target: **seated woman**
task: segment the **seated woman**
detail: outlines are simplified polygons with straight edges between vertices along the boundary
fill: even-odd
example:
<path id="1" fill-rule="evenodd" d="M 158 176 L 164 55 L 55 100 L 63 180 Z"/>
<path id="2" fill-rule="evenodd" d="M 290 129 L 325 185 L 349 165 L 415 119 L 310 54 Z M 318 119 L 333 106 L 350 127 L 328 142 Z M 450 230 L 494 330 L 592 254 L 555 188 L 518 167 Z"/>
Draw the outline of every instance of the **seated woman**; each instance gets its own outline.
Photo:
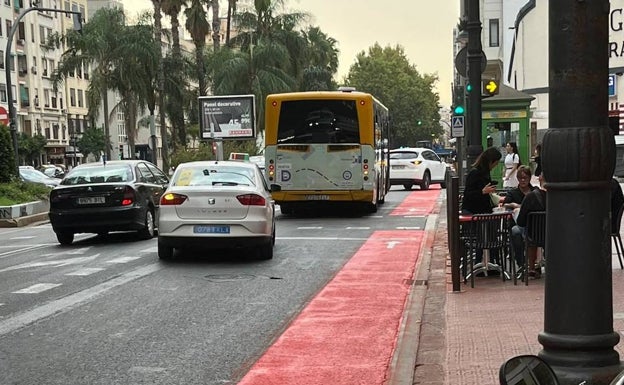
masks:
<path id="1" fill-rule="evenodd" d="M 493 147 L 490 147 L 483 151 L 476 160 L 471 169 L 466 177 L 465 187 L 462 202 L 462 208 L 461 210 L 463 214 L 472 214 L 491 213 L 493 208 L 490 194 L 496 193 L 496 185 L 491 181 L 490 171 L 497 166 L 502 156 L 499 150 Z"/>
<path id="2" fill-rule="evenodd" d="M 506 195 L 503 198 L 501 203 L 507 209 L 511 210 L 519 208 L 526 195 L 536 188 L 530 183 L 532 175 L 531 171 L 529 167 L 524 165 L 520 165 L 516 173 L 518 181 L 518 186 L 508 191 Z"/>
<path id="3" fill-rule="evenodd" d="M 493 208 L 491 196 L 496 190 L 496 185 L 491 181 L 490 171 L 497 166 L 502 156 L 499 150 L 493 147 L 489 147 L 480 154 L 466 177 L 465 187 L 461 205 L 461 213 L 465 215 L 491 213 Z M 479 264 L 482 260 L 483 250 L 477 250 L 474 262 Z M 497 259 L 497 253 L 492 253 L 492 258 Z"/>

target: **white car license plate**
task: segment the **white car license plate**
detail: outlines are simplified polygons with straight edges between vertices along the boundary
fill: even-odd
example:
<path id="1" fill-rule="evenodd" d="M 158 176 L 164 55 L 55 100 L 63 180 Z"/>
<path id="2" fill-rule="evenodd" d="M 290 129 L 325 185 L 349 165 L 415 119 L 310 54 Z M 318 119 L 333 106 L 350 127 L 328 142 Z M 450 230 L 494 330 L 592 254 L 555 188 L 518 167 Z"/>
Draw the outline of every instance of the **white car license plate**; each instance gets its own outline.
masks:
<path id="1" fill-rule="evenodd" d="M 203 234 L 229 234 L 230 232 L 230 227 L 228 226 L 217 226 L 201 225 L 198 225 L 194 226 L 194 233 Z"/>
<path id="2" fill-rule="evenodd" d="M 79 197 L 78 200 L 78 204 L 82 205 L 95 204 L 101 204 L 105 203 L 105 197 L 99 196 L 97 197 Z"/>
<path id="3" fill-rule="evenodd" d="M 305 196 L 306 200 L 329 200 L 329 195 L 307 195 Z"/>
<path id="4" fill-rule="evenodd" d="M 406 167 L 403 165 L 392 165 L 391 168 L 394 169 L 403 169 Z"/>

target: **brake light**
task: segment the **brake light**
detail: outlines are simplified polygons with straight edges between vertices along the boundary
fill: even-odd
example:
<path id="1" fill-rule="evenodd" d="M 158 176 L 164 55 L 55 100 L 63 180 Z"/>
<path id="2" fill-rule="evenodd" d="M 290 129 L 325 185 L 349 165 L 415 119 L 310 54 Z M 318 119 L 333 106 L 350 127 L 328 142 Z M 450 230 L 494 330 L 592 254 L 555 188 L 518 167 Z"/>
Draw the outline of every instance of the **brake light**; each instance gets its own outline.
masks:
<path id="1" fill-rule="evenodd" d="M 181 194 L 171 193 L 167 193 L 162 196 L 160 202 L 161 205 L 179 205 L 186 201 L 187 200 L 187 196 Z"/>
<path id="2" fill-rule="evenodd" d="M 127 186 L 124 190 L 124 194 L 121 203 L 122 206 L 126 206 L 131 205 L 134 203 L 135 199 L 135 193 L 134 191 L 131 187 Z"/>
<path id="3" fill-rule="evenodd" d="M 266 205 L 266 201 L 264 197 L 254 194 L 243 194 L 245 195 L 240 195 L 236 197 L 238 201 L 242 204 L 246 206 L 262 206 Z"/>

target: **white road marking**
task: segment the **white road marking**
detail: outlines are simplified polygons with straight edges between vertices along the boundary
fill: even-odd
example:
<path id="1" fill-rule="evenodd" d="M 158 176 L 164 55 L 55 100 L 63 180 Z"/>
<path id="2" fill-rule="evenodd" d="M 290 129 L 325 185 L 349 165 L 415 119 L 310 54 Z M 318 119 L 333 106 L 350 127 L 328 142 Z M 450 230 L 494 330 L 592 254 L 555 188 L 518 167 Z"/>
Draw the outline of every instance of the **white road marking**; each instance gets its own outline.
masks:
<path id="1" fill-rule="evenodd" d="M 413 227 L 396 227 L 397 230 L 418 230 L 422 229 L 421 227 L 417 226 Z"/>
<path id="2" fill-rule="evenodd" d="M 21 236 L 19 237 L 13 237 L 9 239 L 11 240 L 22 240 L 35 238 L 35 236 Z"/>
<path id="3" fill-rule="evenodd" d="M 354 241 L 361 241 L 369 239 L 367 238 L 354 238 L 332 237 L 276 237 L 276 239 L 281 240 L 314 240 L 325 241 L 329 240 Z"/>
<path id="4" fill-rule="evenodd" d="M 387 243 L 387 248 L 389 249 L 393 249 L 396 245 L 401 243 L 402 242 L 394 241 L 390 241 L 388 242 Z"/>
<path id="5" fill-rule="evenodd" d="M 35 267 L 42 267 L 47 266 L 58 267 L 89 262 L 97 258 L 100 254 L 99 253 L 94 255 L 87 257 L 72 258 L 60 260 L 47 261 L 26 263 L 18 265 L 11 266 L 0 270 L 0 273 L 3 272 L 16 270 L 21 269 L 25 269 Z"/>
<path id="6" fill-rule="evenodd" d="M 310 226 L 308 227 L 297 227 L 298 230 L 310 230 L 323 229 L 323 227 Z"/>
<path id="7" fill-rule="evenodd" d="M 153 253 L 157 252 L 157 247 L 152 247 L 138 251 L 141 253 Z"/>
<path id="8" fill-rule="evenodd" d="M 424 216 L 420 215 L 405 215 L 407 216 L 403 216 L 403 218 L 424 218 Z"/>
<path id="9" fill-rule="evenodd" d="M 37 294 L 51 289 L 56 287 L 61 286 L 61 284 L 45 283 L 39 283 L 17 291 L 11 292 L 14 294 Z"/>
<path id="10" fill-rule="evenodd" d="M 71 252 L 67 252 L 66 254 L 75 255 L 83 254 L 88 251 L 91 247 L 91 246 L 87 247 L 86 247 L 73 250 Z"/>
<path id="11" fill-rule="evenodd" d="M 371 228 L 367 226 L 359 227 L 352 227 L 350 226 L 345 228 L 348 230 L 368 230 Z"/>
<path id="12" fill-rule="evenodd" d="M 118 286 L 125 284 L 153 273 L 163 268 L 159 263 L 154 263 L 134 270 L 108 281 L 90 288 L 48 303 L 25 312 L 5 319 L 0 320 L 0 335 L 10 333 L 36 321 L 64 311 L 74 307 L 79 304 L 86 302 L 107 291 Z"/>
<path id="13" fill-rule="evenodd" d="M 86 276 L 105 270 L 104 268 L 81 268 L 83 269 L 76 270 L 76 271 L 65 274 L 65 275 L 70 276 Z"/>
<path id="14" fill-rule="evenodd" d="M 121 257 L 114 259 L 105 262 L 110 263 L 127 263 L 134 260 L 141 258 L 142 257 Z"/>
<path id="15" fill-rule="evenodd" d="M 5 258 L 12 255 L 19 253 L 23 251 L 29 251 L 33 250 L 47 247 L 51 245 L 56 245 L 54 244 L 36 244 L 38 245 L 33 245 L 25 247 L 20 248 L 15 250 L 5 251 L 7 252 L 0 253 L 0 258 Z"/>
<path id="16" fill-rule="evenodd" d="M 384 216 L 382 215 L 369 215 L 368 218 L 384 218 Z"/>

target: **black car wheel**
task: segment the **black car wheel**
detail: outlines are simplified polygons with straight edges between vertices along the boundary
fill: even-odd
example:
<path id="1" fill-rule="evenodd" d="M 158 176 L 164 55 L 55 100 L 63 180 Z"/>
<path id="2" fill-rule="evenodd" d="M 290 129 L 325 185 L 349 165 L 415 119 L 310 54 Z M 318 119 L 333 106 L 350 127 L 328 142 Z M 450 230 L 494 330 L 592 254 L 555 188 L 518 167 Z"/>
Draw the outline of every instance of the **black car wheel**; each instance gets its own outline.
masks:
<path id="1" fill-rule="evenodd" d="M 421 191 L 422 190 L 428 190 L 430 185 L 431 179 L 430 175 L 428 171 L 426 171 L 423 177 L 423 181 L 420 184 Z"/>
<path id="2" fill-rule="evenodd" d="M 145 223 L 144 228 L 138 231 L 138 234 L 139 238 L 145 240 L 150 239 L 154 237 L 155 229 L 155 224 L 154 217 L 153 213 L 151 209 L 148 209 L 146 213 Z"/>
<path id="3" fill-rule="evenodd" d="M 167 246 L 159 242 L 158 243 L 158 255 L 160 259 L 167 260 L 172 258 L 174 250 L 172 246 Z"/>
<path id="4" fill-rule="evenodd" d="M 68 232 L 56 232 L 56 236 L 58 241 L 61 245 L 70 245 L 73 243 L 74 237 L 74 233 Z"/>
<path id="5" fill-rule="evenodd" d="M 261 246 L 258 250 L 258 253 L 259 259 L 264 260 L 269 260 L 273 258 L 273 241 L 269 241 Z"/>
<path id="6" fill-rule="evenodd" d="M 411 184 L 404 184 L 403 186 L 405 190 L 411 190 L 413 185 Z"/>

